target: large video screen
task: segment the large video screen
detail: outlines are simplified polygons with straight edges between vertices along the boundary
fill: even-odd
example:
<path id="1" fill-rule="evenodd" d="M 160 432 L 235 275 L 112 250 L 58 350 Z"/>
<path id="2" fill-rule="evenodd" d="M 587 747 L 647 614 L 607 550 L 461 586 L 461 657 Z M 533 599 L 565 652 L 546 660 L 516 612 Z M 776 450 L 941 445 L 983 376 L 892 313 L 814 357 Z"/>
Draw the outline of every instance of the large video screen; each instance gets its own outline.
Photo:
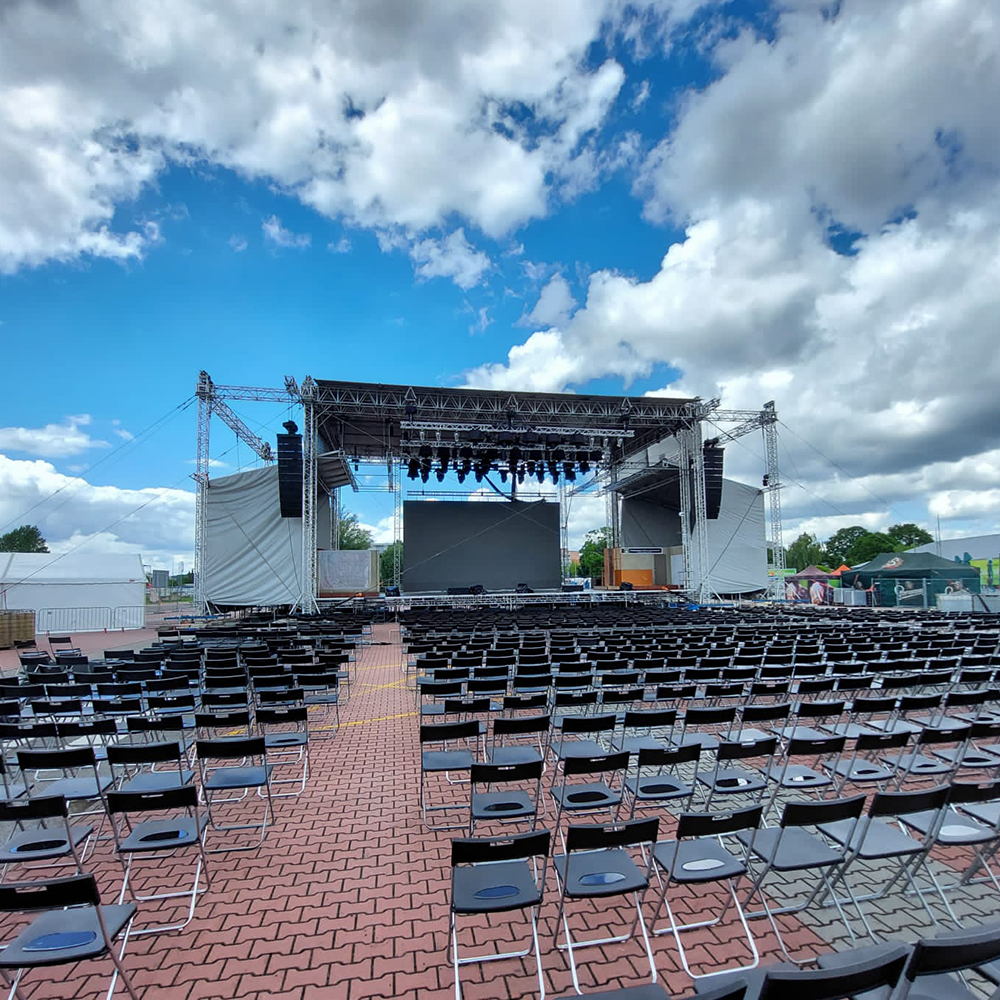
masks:
<path id="1" fill-rule="evenodd" d="M 561 585 L 559 504 L 543 502 L 463 502 L 406 501 L 404 505 L 404 563 L 401 582 L 404 592 L 442 591 L 481 584 L 489 591 L 512 590 L 522 583 L 534 590 L 558 589 Z"/>

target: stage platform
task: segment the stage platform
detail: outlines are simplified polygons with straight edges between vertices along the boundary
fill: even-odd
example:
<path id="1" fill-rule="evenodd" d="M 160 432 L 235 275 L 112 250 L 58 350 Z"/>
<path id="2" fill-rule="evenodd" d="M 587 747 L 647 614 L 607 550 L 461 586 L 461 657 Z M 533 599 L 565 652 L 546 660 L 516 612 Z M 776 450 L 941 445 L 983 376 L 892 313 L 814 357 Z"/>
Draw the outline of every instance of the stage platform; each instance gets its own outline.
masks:
<path id="1" fill-rule="evenodd" d="M 374 605 L 385 606 L 393 612 L 422 607 L 493 607 L 508 610 L 538 604 L 585 605 L 612 603 L 626 605 L 688 605 L 690 597 L 687 591 L 626 591 L 591 589 L 576 591 L 548 590 L 522 594 L 515 590 L 495 591 L 479 595 L 458 595 L 435 592 L 408 593 L 397 597 L 355 598 L 348 602 L 343 599 L 319 599 L 320 608 L 352 605 L 358 607 Z"/>

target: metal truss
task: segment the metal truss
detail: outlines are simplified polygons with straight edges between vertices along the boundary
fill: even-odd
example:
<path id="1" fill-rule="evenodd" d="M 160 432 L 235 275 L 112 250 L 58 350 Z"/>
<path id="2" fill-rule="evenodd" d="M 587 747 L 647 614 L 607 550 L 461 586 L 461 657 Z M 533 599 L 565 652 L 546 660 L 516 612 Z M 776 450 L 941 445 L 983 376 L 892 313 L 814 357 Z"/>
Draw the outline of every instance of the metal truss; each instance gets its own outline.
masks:
<path id="1" fill-rule="evenodd" d="M 300 389 L 300 399 L 303 407 L 302 448 L 303 452 L 301 553 L 301 594 L 294 610 L 307 614 L 318 613 L 318 606 L 316 598 L 317 546 L 316 501 L 317 460 L 317 438 L 315 384 L 308 376 L 303 382 Z"/>
<path id="2" fill-rule="evenodd" d="M 456 431 L 460 432 L 477 431 L 496 434 L 505 433 L 516 434 L 529 432 L 543 434 L 555 434 L 562 435 L 567 433 L 566 425 L 556 426 L 537 425 L 513 427 L 506 423 L 500 424 L 402 419 L 400 423 L 400 429 L 436 432 L 445 432 Z M 588 427 L 577 432 L 587 438 L 631 438 L 635 436 L 635 431 L 618 427 Z"/>

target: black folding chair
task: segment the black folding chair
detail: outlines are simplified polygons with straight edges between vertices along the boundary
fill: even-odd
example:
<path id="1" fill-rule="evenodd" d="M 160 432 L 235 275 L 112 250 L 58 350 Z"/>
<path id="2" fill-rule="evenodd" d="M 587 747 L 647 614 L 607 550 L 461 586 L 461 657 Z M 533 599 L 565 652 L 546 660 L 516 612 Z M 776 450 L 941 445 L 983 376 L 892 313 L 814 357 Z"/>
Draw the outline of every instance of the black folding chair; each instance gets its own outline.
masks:
<path id="1" fill-rule="evenodd" d="M 204 870 L 206 886 L 210 885 L 204 840 L 207 828 L 207 819 L 199 809 L 197 788 L 193 784 L 156 791 L 108 792 L 108 807 L 117 854 L 122 863 L 124 875 L 118 903 L 123 904 L 127 893 L 136 902 L 172 900 L 189 900 L 187 915 L 180 923 L 150 925 L 131 930 L 133 935 L 168 932 L 183 929 L 192 920 L 198 895 L 206 890 L 199 888 L 200 876 Z M 131 882 L 135 858 L 150 857 L 153 869 L 162 867 L 164 859 L 184 850 L 197 850 L 198 858 L 190 888 L 182 890 L 136 894 Z M 136 818 L 155 814 L 156 818 Z"/>
<path id="2" fill-rule="evenodd" d="M 61 859 L 70 859 L 77 874 L 83 871 L 82 860 L 94 831 L 91 824 L 70 824 L 68 803 L 62 795 L 19 799 L 0 803 L 0 822 L 15 825 L 10 837 L 0 850 L 0 883 L 4 880 L 10 866 L 21 865 L 34 869 L 41 867 L 50 871 L 70 862 L 65 860 L 56 866 L 50 863 Z"/>
<path id="3" fill-rule="evenodd" d="M 432 724 L 421 724 L 419 732 L 421 751 L 420 784 L 420 800 L 423 822 L 427 828 L 433 830 L 466 829 L 469 823 L 431 824 L 429 813 L 462 810 L 468 808 L 468 800 L 431 805 L 428 801 L 428 775 L 441 775 L 448 784 L 454 784 L 457 780 L 450 777 L 454 773 L 467 775 L 476 757 L 471 747 L 482 743 L 484 730 L 482 724 L 477 720 Z M 429 744 L 438 744 L 443 749 L 435 750 L 423 749 Z"/>
<path id="4" fill-rule="evenodd" d="M 574 988 L 581 993 L 574 950 L 599 945 L 622 943 L 634 937 L 636 926 L 640 928 L 653 983 L 657 981 L 657 971 L 647 928 L 642 912 L 642 902 L 651 880 L 653 850 L 658 832 L 659 818 L 651 818 L 607 826 L 595 825 L 570 826 L 565 839 L 565 853 L 552 858 L 560 890 L 560 900 L 555 937 L 557 947 L 567 952 Z M 583 941 L 573 941 L 566 910 L 567 900 L 601 900 L 621 895 L 632 895 L 636 913 L 635 921 L 629 931 L 621 935 Z M 640 849 L 646 861 L 641 868 L 628 852 L 628 848 Z M 565 941 L 560 945 L 558 925 L 561 919 Z"/>
<path id="5" fill-rule="evenodd" d="M 692 743 L 685 746 L 668 748 L 648 747 L 639 750 L 635 775 L 627 775 L 623 784 L 624 801 L 628 804 L 630 819 L 634 818 L 637 810 L 660 807 L 665 803 L 686 801 L 685 807 L 689 809 L 697 784 L 699 772 L 698 767 L 702 749 L 700 744 Z M 692 766 L 692 775 L 689 780 L 683 773 L 683 767 Z"/>
<path id="6" fill-rule="evenodd" d="M 468 839 L 452 839 L 452 872 L 450 929 L 456 1000 L 461 1000 L 460 967 L 467 964 L 522 958 L 534 951 L 541 999 L 545 994 L 537 927 L 538 911 L 544 896 L 545 872 L 551 837 L 550 832 L 544 830 L 500 838 Z M 519 951 L 460 957 L 458 943 L 458 917 L 468 915 L 489 916 L 496 913 L 511 913 L 516 911 L 527 911 L 531 927 L 532 946 Z M 538 858 L 542 859 L 540 873 L 538 869 Z"/>
<path id="7" fill-rule="evenodd" d="M 135 904 L 102 906 L 94 875 L 77 875 L 44 882 L 13 883 L 0 885 L 0 912 L 13 913 L 42 912 L 11 941 L 0 948 L 0 967 L 11 986 L 11 995 L 17 998 L 22 977 L 28 970 L 77 963 L 84 960 L 109 956 L 115 967 L 108 994 L 112 995 L 119 976 L 132 1000 L 139 998 L 122 964 L 130 926 L 136 911 Z M 122 943 L 117 955 L 113 945 L 120 936 Z"/>
<path id="8" fill-rule="evenodd" d="M 541 760 L 517 764 L 472 763 L 470 771 L 470 813 L 469 836 L 474 837 L 476 822 L 500 822 L 505 823 L 530 822 L 530 828 L 534 830 L 540 804 L 541 781 L 543 764 Z M 498 786 L 504 786 L 504 790 L 495 790 Z"/>

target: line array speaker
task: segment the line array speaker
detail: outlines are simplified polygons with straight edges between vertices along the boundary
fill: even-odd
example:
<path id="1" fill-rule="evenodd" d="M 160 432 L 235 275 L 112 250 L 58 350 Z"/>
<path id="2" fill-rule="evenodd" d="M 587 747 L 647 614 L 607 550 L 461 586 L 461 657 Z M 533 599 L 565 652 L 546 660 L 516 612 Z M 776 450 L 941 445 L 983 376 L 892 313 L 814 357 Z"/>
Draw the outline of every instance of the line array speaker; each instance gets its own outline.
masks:
<path id="1" fill-rule="evenodd" d="M 302 493 L 303 471 L 302 439 L 300 434 L 277 434 L 277 451 L 278 485 L 280 513 L 282 517 L 302 517 Z"/>
<path id="2" fill-rule="evenodd" d="M 724 449 L 717 445 L 706 444 L 703 448 L 703 457 L 705 477 L 706 515 L 708 519 L 718 519 L 721 506 L 723 482 L 723 467 Z"/>

